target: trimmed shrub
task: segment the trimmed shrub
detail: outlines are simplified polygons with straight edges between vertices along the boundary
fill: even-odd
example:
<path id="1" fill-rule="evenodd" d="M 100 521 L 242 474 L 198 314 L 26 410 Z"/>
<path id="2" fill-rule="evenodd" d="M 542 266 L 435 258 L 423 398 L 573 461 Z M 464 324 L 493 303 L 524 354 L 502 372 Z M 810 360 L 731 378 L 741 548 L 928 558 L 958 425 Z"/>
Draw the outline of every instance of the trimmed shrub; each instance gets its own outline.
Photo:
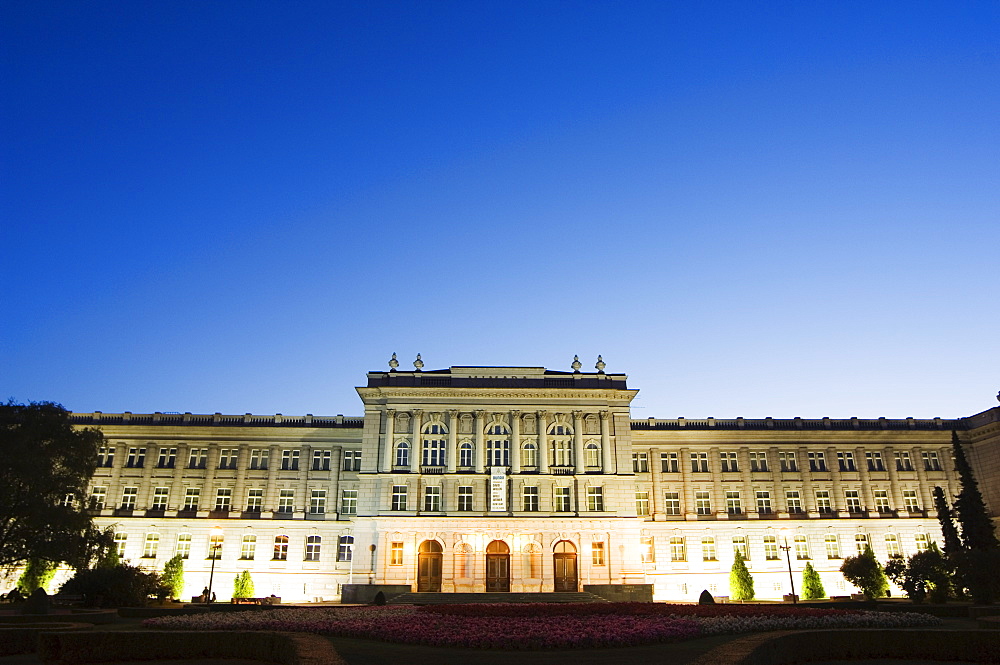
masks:
<path id="1" fill-rule="evenodd" d="M 826 593 L 820 577 L 817 571 L 812 567 L 811 562 L 807 561 L 802 577 L 803 599 L 809 600 L 826 598 Z"/>
<path id="2" fill-rule="evenodd" d="M 729 582 L 731 597 L 735 600 L 753 600 L 755 596 L 754 583 L 752 576 L 746 566 L 742 553 L 737 549 L 735 553 L 734 561 L 731 569 Z"/>
<path id="3" fill-rule="evenodd" d="M 82 595 L 85 607 L 97 607 L 144 606 L 150 596 L 160 595 L 163 591 L 158 574 L 148 573 L 135 566 L 121 564 L 115 567 L 102 567 L 80 571 L 60 588 L 60 593 Z"/>

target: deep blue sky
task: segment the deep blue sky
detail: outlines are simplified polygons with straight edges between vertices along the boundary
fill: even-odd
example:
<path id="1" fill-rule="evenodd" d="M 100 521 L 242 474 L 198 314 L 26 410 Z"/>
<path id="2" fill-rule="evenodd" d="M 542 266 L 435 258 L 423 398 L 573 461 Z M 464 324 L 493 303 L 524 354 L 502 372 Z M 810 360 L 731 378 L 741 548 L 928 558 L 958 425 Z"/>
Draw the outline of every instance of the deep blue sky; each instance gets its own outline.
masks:
<path id="1" fill-rule="evenodd" d="M 405 368 L 420 351 L 429 369 L 454 365 L 538 365 L 567 370 L 575 353 L 590 369 L 598 354 L 640 390 L 635 417 L 962 416 L 994 406 L 1000 378 L 1000 3 L 992 2 L 155 2 L 48 2 L 9 0 L 0 5 L 2 181 L 0 185 L 0 397 L 59 401 L 73 410 L 361 414 L 354 388 L 397 351 Z"/>

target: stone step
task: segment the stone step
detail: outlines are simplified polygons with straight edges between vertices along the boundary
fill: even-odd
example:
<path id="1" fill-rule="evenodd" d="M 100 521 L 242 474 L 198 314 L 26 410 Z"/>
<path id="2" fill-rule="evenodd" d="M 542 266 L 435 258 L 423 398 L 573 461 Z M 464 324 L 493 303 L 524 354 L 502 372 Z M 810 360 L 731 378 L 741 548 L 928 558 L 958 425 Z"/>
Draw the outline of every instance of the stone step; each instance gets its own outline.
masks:
<path id="1" fill-rule="evenodd" d="M 486 593 L 453 593 L 409 592 L 388 599 L 388 604 L 461 604 L 484 603 L 576 603 L 609 602 L 604 599 L 587 592 L 538 592 Z"/>

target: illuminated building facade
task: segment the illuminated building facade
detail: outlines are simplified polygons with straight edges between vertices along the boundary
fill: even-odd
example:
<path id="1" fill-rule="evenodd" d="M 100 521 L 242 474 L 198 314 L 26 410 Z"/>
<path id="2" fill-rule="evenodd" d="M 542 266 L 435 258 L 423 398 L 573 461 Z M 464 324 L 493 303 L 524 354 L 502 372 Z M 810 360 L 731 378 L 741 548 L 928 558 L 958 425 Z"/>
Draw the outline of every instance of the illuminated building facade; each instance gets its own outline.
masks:
<path id="1" fill-rule="evenodd" d="M 778 598 L 790 592 L 786 545 L 797 585 L 807 560 L 819 571 L 830 596 L 854 592 L 838 571 L 843 559 L 869 543 L 881 561 L 894 554 L 909 555 L 941 539 L 931 493 L 937 484 L 952 496 L 959 488 L 950 449 L 951 430 L 959 431 L 995 519 L 1000 499 L 1000 407 L 963 419 L 631 419 L 630 403 L 636 394 L 622 373 L 582 372 L 576 360 L 570 373 L 530 367 L 460 367 L 424 372 L 418 356 L 415 371 L 372 371 L 358 391 L 365 408 L 363 417 L 154 414 L 73 414 L 77 426 L 98 426 L 108 438 L 89 492 L 101 525 L 114 527 L 122 557 L 157 570 L 175 553 L 185 557 L 187 591 L 194 596 L 207 584 L 212 552 L 216 550 L 215 587 L 220 599 L 228 599 L 235 574 L 249 569 L 259 596 L 273 594 L 291 601 L 338 599 L 343 583 L 404 584 L 421 591 L 574 591 L 590 584 L 652 584 L 656 600 L 695 600 L 703 588 L 726 596 L 734 549 L 744 552 L 760 598 Z"/>

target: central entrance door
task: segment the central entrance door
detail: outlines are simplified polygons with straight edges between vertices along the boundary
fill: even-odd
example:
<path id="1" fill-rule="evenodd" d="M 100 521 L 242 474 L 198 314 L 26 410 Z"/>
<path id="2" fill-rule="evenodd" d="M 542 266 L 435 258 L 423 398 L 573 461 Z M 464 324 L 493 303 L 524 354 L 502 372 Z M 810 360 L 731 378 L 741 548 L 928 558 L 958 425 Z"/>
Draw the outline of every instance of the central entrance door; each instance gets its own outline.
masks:
<path id="1" fill-rule="evenodd" d="M 576 548 L 570 541 L 559 541 L 554 547 L 554 567 L 555 571 L 554 582 L 554 592 L 578 592 L 577 557 Z"/>
<path id="2" fill-rule="evenodd" d="M 510 556 L 508 546 L 502 541 L 497 540 L 490 543 L 486 550 L 486 592 L 510 592 Z"/>
<path id="3" fill-rule="evenodd" d="M 421 543 L 418 553 L 418 577 L 417 592 L 440 592 L 442 580 L 442 546 L 436 541 L 428 540 Z"/>

